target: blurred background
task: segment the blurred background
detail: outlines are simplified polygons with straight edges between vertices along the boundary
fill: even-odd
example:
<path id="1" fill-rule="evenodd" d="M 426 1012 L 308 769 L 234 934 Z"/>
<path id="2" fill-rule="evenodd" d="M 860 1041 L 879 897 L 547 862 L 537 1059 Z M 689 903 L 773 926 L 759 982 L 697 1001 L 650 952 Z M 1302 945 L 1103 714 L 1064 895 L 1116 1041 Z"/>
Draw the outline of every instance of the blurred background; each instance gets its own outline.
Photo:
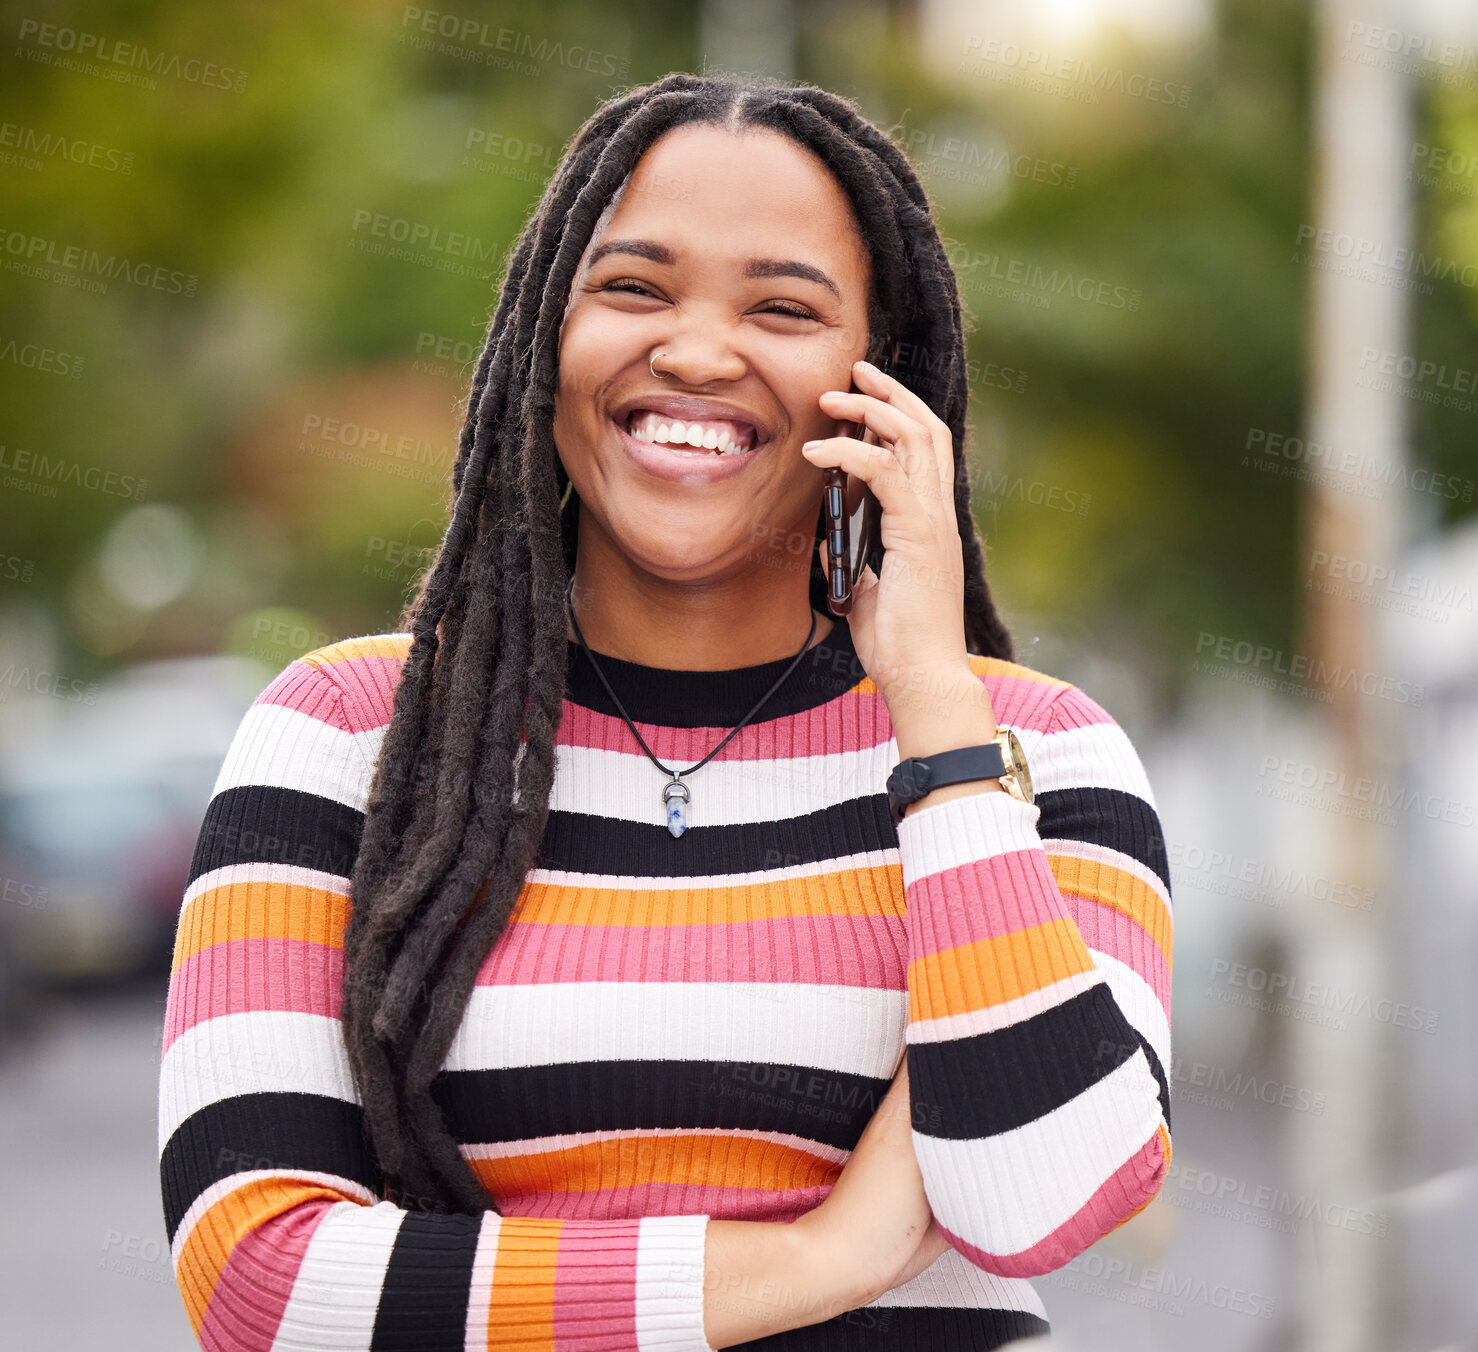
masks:
<path id="1" fill-rule="evenodd" d="M 1478 256 L 1478 12 L 1469 0 L 914 0 L 400 5 L 387 3 L 23 3 L 4 6 L 0 107 L 0 1148 L 13 1166 L 0 1258 L 6 1345 L 20 1349 L 193 1347 L 170 1267 L 158 1192 L 155 1094 L 170 946 L 194 837 L 232 732 L 254 695 L 295 656 L 335 639 L 389 629 L 443 532 L 462 405 L 508 250 L 572 133 L 605 96 L 675 69 L 748 71 L 806 79 L 851 97 L 911 155 L 932 196 L 969 315 L 974 505 L 993 589 L 1024 662 L 1081 684 L 1126 727 L 1146 761 L 1169 843 L 1175 899 L 1174 1164 L 1158 1200 L 1069 1266 L 1038 1281 L 1060 1348 L 1445 1352 L 1478 1348 L 1478 1082 Z"/>

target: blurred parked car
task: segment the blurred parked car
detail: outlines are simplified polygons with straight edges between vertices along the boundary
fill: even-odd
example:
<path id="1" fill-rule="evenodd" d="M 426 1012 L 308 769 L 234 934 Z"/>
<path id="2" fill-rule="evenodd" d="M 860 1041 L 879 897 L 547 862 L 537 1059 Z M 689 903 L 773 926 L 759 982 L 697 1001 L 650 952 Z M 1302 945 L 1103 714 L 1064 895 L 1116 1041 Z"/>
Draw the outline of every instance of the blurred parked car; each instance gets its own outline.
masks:
<path id="1" fill-rule="evenodd" d="M 123 978 L 166 967 L 195 840 L 233 733 L 250 703 L 275 673 L 257 662 L 232 656 L 155 661 L 125 669 L 100 682 L 87 701 L 67 701 L 33 693 L 7 700 L 0 714 L 0 872 L 10 905 L 4 906 L 12 982 L 43 984 Z"/>

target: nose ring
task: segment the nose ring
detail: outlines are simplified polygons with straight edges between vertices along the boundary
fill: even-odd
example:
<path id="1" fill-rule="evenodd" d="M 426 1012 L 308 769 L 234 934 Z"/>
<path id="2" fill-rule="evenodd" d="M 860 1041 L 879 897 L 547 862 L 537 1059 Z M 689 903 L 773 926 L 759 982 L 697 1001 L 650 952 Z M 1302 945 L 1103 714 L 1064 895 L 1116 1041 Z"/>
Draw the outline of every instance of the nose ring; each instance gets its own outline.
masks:
<path id="1" fill-rule="evenodd" d="M 661 378 L 659 373 L 656 371 L 654 366 L 655 356 L 665 355 L 661 353 L 655 353 L 652 358 L 649 358 L 649 368 L 654 378 Z"/>

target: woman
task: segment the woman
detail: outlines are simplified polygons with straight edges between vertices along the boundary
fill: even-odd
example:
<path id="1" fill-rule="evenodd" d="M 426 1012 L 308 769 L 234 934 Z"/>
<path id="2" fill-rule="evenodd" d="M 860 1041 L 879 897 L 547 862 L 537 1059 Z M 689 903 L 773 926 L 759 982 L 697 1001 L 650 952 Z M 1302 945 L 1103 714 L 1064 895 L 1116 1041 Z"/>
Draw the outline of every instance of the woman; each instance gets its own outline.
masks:
<path id="1" fill-rule="evenodd" d="M 1077 687 L 1017 664 L 984 580 L 963 449 L 967 388 L 957 292 L 922 188 L 900 151 L 849 102 L 815 88 L 673 74 L 602 106 L 573 141 L 514 253 L 471 389 L 447 536 L 398 632 L 308 652 L 272 681 L 242 722 L 204 822 L 175 944 L 161 1084 L 161 1175 L 176 1277 L 204 1348 L 985 1348 L 1046 1333 L 1045 1312 L 1027 1277 L 1056 1269 L 1149 1203 L 1168 1167 L 1170 896 L 1163 838 L 1143 766 L 1118 724 Z M 882 503 L 883 570 L 865 575 L 846 619 L 826 611 L 819 507 L 826 466 L 861 476 Z M 896 762 L 1007 742 L 1016 733 L 1032 779 L 979 768 L 883 792 Z M 864 423 L 878 444 L 834 435 L 841 419 Z"/>

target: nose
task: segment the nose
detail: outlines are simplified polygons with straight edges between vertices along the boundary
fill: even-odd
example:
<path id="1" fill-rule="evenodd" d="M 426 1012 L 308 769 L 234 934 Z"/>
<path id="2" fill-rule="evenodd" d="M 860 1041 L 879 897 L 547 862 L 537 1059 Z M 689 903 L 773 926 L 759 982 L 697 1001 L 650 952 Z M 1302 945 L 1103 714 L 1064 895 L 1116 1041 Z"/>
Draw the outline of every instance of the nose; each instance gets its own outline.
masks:
<path id="1" fill-rule="evenodd" d="M 693 324 L 653 344 L 651 351 L 651 368 L 661 376 L 693 386 L 700 386 L 719 381 L 736 381 L 747 371 L 747 363 L 721 327 L 710 324 Z"/>

